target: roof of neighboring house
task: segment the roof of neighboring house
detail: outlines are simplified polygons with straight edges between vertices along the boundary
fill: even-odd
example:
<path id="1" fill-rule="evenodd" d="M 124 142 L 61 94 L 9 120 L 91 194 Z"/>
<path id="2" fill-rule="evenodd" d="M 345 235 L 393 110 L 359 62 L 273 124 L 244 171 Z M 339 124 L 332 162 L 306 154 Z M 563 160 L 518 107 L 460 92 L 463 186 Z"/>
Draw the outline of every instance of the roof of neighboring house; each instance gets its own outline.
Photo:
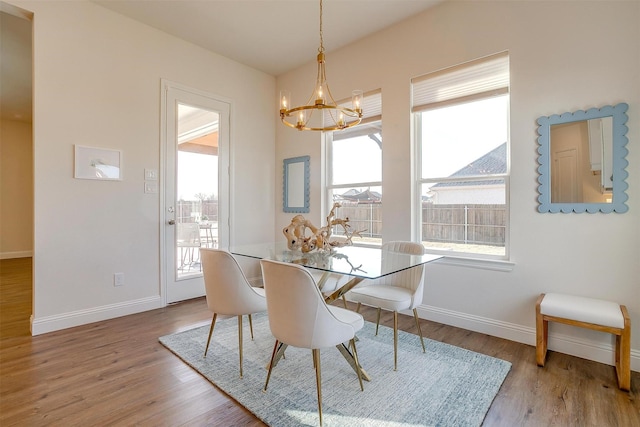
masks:
<path id="1" fill-rule="evenodd" d="M 378 192 L 369 190 L 365 190 L 361 192 L 354 189 L 351 189 L 338 196 L 344 200 L 357 201 L 362 203 L 371 202 L 380 202 L 383 196 Z"/>
<path id="2" fill-rule="evenodd" d="M 450 177 L 476 176 L 481 175 L 488 175 L 505 173 L 507 169 L 506 166 L 506 142 L 505 142 L 467 165 L 449 176 Z M 438 183 L 430 188 L 437 188 L 459 186 L 464 186 L 491 185 L 500 184 L 504 182 L 501 178 L 496 180 L 476 181 L 465 181 Z"/>

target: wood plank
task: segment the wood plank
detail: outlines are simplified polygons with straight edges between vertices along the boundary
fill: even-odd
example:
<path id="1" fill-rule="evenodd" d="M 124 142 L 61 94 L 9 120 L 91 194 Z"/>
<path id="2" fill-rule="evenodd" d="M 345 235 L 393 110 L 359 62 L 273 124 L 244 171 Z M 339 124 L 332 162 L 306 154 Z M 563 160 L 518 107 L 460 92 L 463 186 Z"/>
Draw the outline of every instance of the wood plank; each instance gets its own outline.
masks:
<path id="1" fill-rule="evenodd" d="M 15 259 L 6 259 L 0 260 L 0 338 L 22 336 L 30 335 L 30 318 L 32 311 L 32 258 L 17 258 Z"/>
<path id="2" fill-rule="evenodd" d="M 158 343 L 157 337 L 209 323 L 211 318 L 204 299 L 200 298 L 156 310 L 33 337 L 21 331 L 28 330 L 28 317 L 17 315 L 25 324 L 12 320 L 9 334 L 0 336 L 0 425 L 120 425 L 261 426 L 265 425 Z M 432 322 L 421 320 L 421 328 L 426 337 L 510 361 L 513 365 L 484 422 L 486 426 L 592 425 L 603 426 L 640 426 L 639 373 L 633 372 L 630 393 L 618 389 L 614 367 L 550 351 L 544 369 L 536 366 L 535 347 Z M 1 270 L 3 288 L 0 300 L 13 299 L 18 293 L 4 291 L 4 283 L 23 281 L 23 289 L 31 286 L 31 263 L 21 262 L 22 273 L 15 265 L 7 269 L 2 259 Z M 416 334 L 417 330 L 413 317 L 400 315 L 398 328 Z M 376 309 L 362 306 L 361 312 L 367 320 L 375 322 Z M 393 315 L 383 310 L 380 323 L 392 327 Z M 5 331 L 5 305 L 2 305 L 2 327 Z M 398 369 L 404 369 L 400 357 Z M 22 305 L 27 307 L 30 315 L 30 302 Z M 416 347 L 421 345 L 416 335 Z"/>

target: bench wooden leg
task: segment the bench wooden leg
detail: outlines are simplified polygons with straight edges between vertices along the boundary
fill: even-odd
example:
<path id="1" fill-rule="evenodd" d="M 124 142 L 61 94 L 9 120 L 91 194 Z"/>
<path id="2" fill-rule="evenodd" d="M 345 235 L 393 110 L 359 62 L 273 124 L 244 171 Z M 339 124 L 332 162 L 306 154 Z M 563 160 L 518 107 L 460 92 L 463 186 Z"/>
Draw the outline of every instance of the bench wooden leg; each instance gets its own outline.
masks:
<path id="1" fill-rule="evenodd" d="M 537 301 L 536 306 L 536 359 L 537 365 L 543 367 L 545 363 L 546 355 L 547 351 L 548 331 L 548 321 L 544 319 L 544 318 L 540 311 L 540 305 L 545 294 L 541 294 Z"/>
<path id="2" fill-rule="evenodd" d="M 616 370 L 619 388 L 626 391 L 630 391 L 630 379 L 631 375 L 630 368 L 630 321 L 626 306 L 621 306 L 621 310 L 624 318 L 624 327 L 621 334 L 616 336 L 616 352 L 615 356 Z"/>

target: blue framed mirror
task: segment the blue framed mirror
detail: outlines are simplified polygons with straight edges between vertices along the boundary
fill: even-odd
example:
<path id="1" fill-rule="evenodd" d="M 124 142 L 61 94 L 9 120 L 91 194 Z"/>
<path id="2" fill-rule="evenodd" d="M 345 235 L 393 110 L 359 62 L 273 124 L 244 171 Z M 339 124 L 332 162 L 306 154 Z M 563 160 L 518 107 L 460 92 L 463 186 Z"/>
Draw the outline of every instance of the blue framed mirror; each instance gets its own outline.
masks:
<path id="1" fill-rule="evenodd" d="M 606 213 L 627 211 L 627 159 L 627 103 L 621 103 L 616 105 L 564 113 L 560 115 L 543 116 L 538 119 L 539 187 L 539 212 L 564 213 L 602 212 Z"/>
<path id="2" fill-rule="evenodd" d="M 310 156 L 302 156 L 283 160 L 283 211 L 287 213 L 308 213 L 310 208 L 309 199 L 309 178 L 310 174 L 309 169 Z"/>

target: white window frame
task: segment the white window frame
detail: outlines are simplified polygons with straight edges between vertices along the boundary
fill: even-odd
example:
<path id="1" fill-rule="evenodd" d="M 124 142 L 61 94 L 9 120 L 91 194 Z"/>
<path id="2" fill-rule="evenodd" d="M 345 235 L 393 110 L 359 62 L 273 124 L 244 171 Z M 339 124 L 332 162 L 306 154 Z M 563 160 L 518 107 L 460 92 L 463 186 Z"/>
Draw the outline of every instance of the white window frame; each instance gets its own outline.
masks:
<path id="1" fill-rule="evenodd" d="M 416 173 L 413 208 L 414 212 L 414 240 L 422 242 L 422 185 L 435 182 L 476 181 L 504 179 L 506 217 L 505 230 L 504 255 L 496 255 L 427 248 L 428 253 L 441 254 L 453 259 L 499 261 L 492 269 L 509 270 L 509 262 L 502 266 L 498 265 L 509 260 L 510 250 L 510 147 L 509 129 L 507 128 L 506 165 L 506 173 L 499 174 L 466 176 L 462 178 L 438 177 L 422 178 L 422 145 L 421 112 L 453 105 L 490 98 L 501 95 L 509 95 L 508 52 L 503 52 L 412 79 L 412 120 L 415 155 L 414 169 Z M 456 85 L 461 80 L 466 78 L 469 84 Z M 507 115 L 509 111 L 509 102 L 507 98 Z M 506 62 L 506 75 L 500 73 L 504 71 Z M 510 121 L 507 116 L 507 127 Z M 481 262 L 481 267 L 487 267 Z"/>
<path id="2" fill-rule="evenodd" d="M 334 204 L 332 194 L 334 190 L 341 189 L 347 190 L 358 187 L 379 187 L 382 189 L 382 180 L 378 181 L 348 182 L 350 183 L 333 184 L 332 150 L 334 133 L 344 131 L 336 131 L 332 132 L 324 132 L 324 139 L 322 156 L 324 161 L 325 169 L 323 182 L 322 213 L 326 216 L 329 212 Z M 366 92 L 363 97 L 363 118 L 360 124 L 343 132 L 355 131 L 366 126 L 379 126 L 380 132 L 382 132 L 381 93 L 380 89 L 375 91 Z M 356 240 L 353 245 L 370 245 L 377 246 L 382 243 L 373 242 L 369 243 Z M 341 106 L 343 102 L 348 108 L 350 100 L 338 102 Z M 382 236 L 379 241 L 382 242 Z"/>

